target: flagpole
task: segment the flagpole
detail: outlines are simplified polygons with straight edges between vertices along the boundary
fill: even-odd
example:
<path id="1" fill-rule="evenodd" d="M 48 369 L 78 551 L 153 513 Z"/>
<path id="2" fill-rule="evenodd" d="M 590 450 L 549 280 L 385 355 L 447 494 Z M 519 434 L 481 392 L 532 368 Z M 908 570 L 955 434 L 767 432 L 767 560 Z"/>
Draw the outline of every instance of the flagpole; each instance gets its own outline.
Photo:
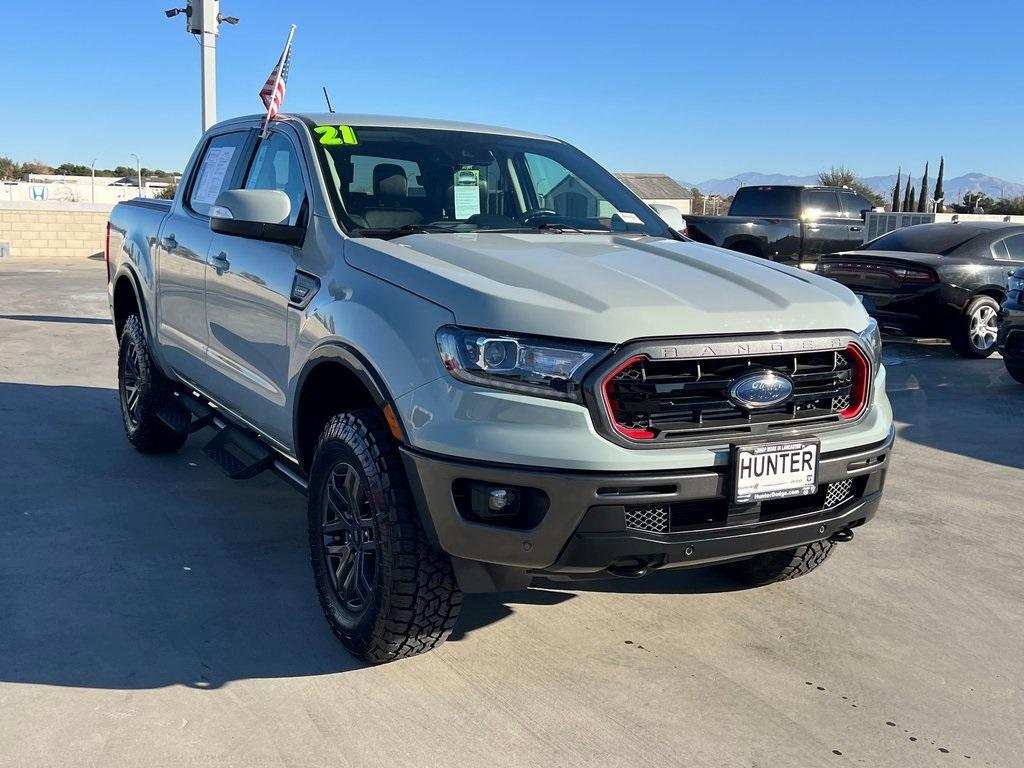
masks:
<path id="1" fill-rule="evenodd" d="M 271 94 L 271 105 L 268 106 L 263 128 L 260 135 L 261 139 L 265 138 L 269 129 L 271 108 L 279 86 L 282 73 L 283 64 L 287 57 L 293 38 L 294 33 L 297 25 L 291 24 L 285 46 L 276 68 L 276 76 Z"/>

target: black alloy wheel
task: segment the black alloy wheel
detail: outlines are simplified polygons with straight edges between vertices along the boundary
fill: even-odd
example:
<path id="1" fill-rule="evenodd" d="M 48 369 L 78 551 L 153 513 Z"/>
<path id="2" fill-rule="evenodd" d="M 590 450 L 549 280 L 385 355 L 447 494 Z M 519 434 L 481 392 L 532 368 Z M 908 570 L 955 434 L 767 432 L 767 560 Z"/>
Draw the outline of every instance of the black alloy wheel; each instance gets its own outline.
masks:
<path id="1" fill-rule="evenodd" d="M 332 469 L 323 498 L 321 518 L 322 551 L 331 588 L 339 603 L 354 615 L 361 615 L 372 602 L 378 583 L 377 570 L 380 558 L 380 539 L 370 500 L 358 471 L 343 460 Z"/>

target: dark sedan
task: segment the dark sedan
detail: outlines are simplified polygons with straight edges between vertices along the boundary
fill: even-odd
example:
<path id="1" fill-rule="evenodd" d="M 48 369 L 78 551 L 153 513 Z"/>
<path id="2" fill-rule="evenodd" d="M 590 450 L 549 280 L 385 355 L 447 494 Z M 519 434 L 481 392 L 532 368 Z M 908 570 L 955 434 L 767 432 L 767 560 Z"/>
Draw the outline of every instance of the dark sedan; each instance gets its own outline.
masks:
<path id="1" fill-rule="evenodd" d="M 897 229 L 852 250 L 822 257 L 816 271 L 844 284 L 860 296 L 869 314 L 876 318 L 885 332 L 901 335 L 948 338 L 958 355 L 984 359 L 996 349 L 999 304 L 1007 298 L 1010 276 L 1016 268 L 1024 266 L 1024 226 L 999 222 L 964 222 L 925 224 Z"/>
<path id="2" fill-rule="evenodd" d="M 1001 319 L 997 345 L 1009 374 L 1019 382 L 1024 383 L 1024 268 L 1018 270 L 1010 277 L 1009 294 L 1000 314 Z"/>

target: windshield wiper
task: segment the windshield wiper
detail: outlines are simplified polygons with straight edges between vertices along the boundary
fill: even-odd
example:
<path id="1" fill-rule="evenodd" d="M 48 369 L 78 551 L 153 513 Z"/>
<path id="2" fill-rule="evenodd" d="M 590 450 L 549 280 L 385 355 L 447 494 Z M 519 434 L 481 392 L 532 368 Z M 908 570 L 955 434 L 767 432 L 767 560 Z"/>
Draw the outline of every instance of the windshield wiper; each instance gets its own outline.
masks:
<path id="1" fill-rule="evenodd" d="M 551 222 L 541 222 L 536 225 L 535 229 L 542 231 L 548 231 L 557 234 L 568 232 L 574 232 L 584 234 L 605 234 L 607 230 L 587 230 L 566 224 Z"/>
<path id="2" fill-rule="evenodd" d="M 383 239 L 391 239 L 411 234 L 418 234 L 429 233 L 434 231 L 424 226 L 415 224 L 407 224 L 399 227 L 361 228 L 357 228 L 350 230 L 350 235 L 362 237 L 375 237 Z"/>

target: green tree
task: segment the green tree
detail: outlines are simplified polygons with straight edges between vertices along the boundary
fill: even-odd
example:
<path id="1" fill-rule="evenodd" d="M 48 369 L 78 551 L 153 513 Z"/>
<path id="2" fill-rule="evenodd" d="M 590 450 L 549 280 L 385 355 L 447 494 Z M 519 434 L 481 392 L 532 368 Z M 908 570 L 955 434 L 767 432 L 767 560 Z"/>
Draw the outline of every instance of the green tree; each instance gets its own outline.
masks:
<path id="1" fill-rule="evenodd" d="M 822 186 L 847 187 L 861 194 L 869 199 L 874 207 L 883 205 L 883 198 L 859 179 L 854 171 L 844 166 L 833 166 L 827 171 L 822 171 L 818 173 L 819 182 Z"/>
<path id="2" fill-rule="evenodd" d="M 91 168 L 87 166 L 73 163 L 64 163 L 54 169 L 54 173 L 58 174 L 76 176 L 87 176 L 91 175 Z"/>
<path id="3" fill-rule="evenodd" d="M 4 156 L 0 158 L 0 179 L 9 180 L 20 178 L 20 165 L 8 157 Z"/>
<path id="4" fill-rule="evenodd" d="M 155 197 L 158 199 L 162 199 L 173 200 L 177 190 L 177 184 L 170 184 L 159 192 Z"/>
<path id="5" fill-rule="evenodd" d="M 704 196 L 697 187 L 693 187 L 690 189 L 691 197 L 691 211 L 695 214 L 701 214 L 703 209 Z"/>
<path id="6" fill-rule="evenodd" d="M 904 192 L 901 210 L 904 212 L 908 212 L 912 211 L 910 194 L 912 186 L 912 178 L 908 175 Z"/>
<path id="7" fill-rule="evenodd" d="M 907 210 L 913 212 L 915 209 L 915 202 L 916 188 L 911 186 L 909 197 L 908 207 Z"/>
<path id="8" fill-rule="evenodd" d="M 54 171 L 52 167 L 40 161 L 39 160 L 27 162 L 22 164 L 21 169 L 21 174 L 50 174 Z"/>
<path id="9" fill-rule="evenodd" d="M 940 166 L 936 182 L 933 196 L 936 201 L 937 210 L 940 205 L 942 205 L 942 201 L 944 198 L 943 179 L 944 175 L 944 157 L 940 156 Z"/>
<path id="10" fill-rule="evenodd" d="M 927 213 L 928 191 L 928 177 L 929 165 L 927 161 L 923 177 L 921 183 L 921 191 L 920 198 L 918 202 L 917 212 L 922 213 Z"/>
<path id="11" fill-rule="evenodd" d="M 898 171 L 896 182 L 892 193 L 891 210 L 893 212 L 900 212 L 901 174 L 901 166 Z"/>

